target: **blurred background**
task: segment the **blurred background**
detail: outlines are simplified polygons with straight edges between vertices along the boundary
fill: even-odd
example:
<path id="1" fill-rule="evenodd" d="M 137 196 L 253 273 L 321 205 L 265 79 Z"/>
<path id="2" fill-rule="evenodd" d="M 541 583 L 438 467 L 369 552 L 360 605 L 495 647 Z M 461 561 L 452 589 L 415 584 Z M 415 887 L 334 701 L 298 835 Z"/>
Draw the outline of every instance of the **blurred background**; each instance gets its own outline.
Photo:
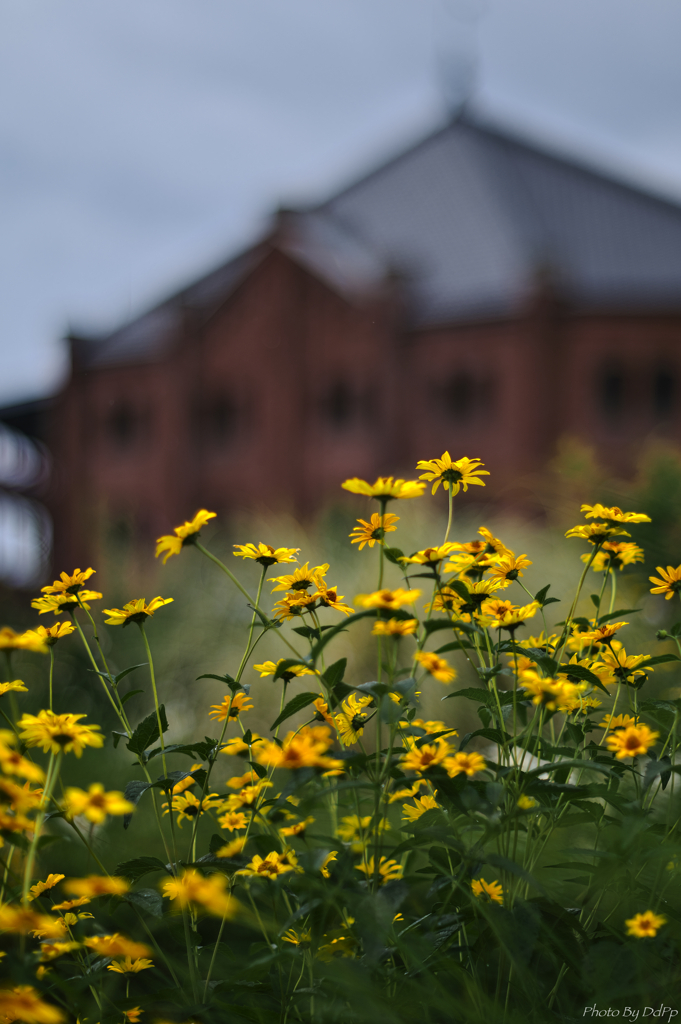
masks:
<path id="1" fill-rule="evenodd" d="M 576 543 L 560 540 L 586 500 L 648 511 L 654 526 L 633 530 L 647 555 L 622 587 L 625 607 L 640 599 L 648 632 L 674 620 L 668 603 L 647 597 L 649 570 L 680 562 L 681 388 L 681 8 L 667 0 L 276 0 L 121 0 L 109 5 L 80 0 L 0 0 L 1 279 L 0 332 L 0 611 L 15 629 L 36 623 L 28 598 L 60 571 L 94 564 L 108 605 L 161 592 L 177 598 L 154 622 L 165 683 L 184 704 L 196 692 L 201 719 L 208 699 L 222 697 L 218 684 L 193 682 L 200 671 L 232 671 L 247 612 L 192 550 L 162 569 L 153 559 L 154 540 L 205 506 L 219 514 L 205 537 L 227 559 L 233 542 L 259 541 L 303 547 L 302 560 L 333 562 L 329 577 L 350 600 L 373 580 L 373 556 L 349 548 L 348 532 L 369 504 L 339 491 L 346 476 L 413 475 L 417 458 L 481 457 L 491 472 L 487 487 L 459 498 L 455 537 L 468 541 L 482 522 L 535 561 L 527 585 L 566 595 L 582 569 Z M 59 645 L 63 706 L 102 710 L 75 644 Z M 444 504 L 429 498 L 403 513 L 403 550 L 438 542 Z M 103 629 L 116 669 L 141 660 L 134 633 Z M 20 672 L 39 689 L 44 673 L 38 656 L 23 655 Z M 362 643 L 346 649 L 354 673 L 371 672 Z"/>

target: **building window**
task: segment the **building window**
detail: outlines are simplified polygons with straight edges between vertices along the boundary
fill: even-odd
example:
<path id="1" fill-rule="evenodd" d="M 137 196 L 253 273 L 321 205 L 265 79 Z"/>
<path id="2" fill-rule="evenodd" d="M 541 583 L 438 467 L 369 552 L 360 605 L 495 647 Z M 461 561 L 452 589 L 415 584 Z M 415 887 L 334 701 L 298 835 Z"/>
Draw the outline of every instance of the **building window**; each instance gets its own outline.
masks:
<path id="1" fill-rule="evenodd" d="M 656 372 L 653 381 L 653 406 L 654 412 L 657 418 L 666 418 L 670 416 L 672 412 L 676 393 L 676 382 L 674 374 L 667 368 L 659 368 Z"/>
<path id="2" fill-rule="evenodd" d="M 446 410 L 455 421 L 463 422 L 470 419 L 475 410 L 478 388 L 477 384 L 471 375 L 464 371 L 454 375 L 444 389 L 443 399 Z"/>
<path id="3" fill-rule="evenodd" d="M 229 443 L 235 435 L 237 427 L 237 410 L 231 397 L 224 393 L 220 393 L 207 398 L 202 403 L 195 406 L 193 419 L 198 443 L 214 447 L 222 447 Z"/>
<path id="4" fill-rule="evenodd" d="M 337 382 L 331 389 L 327 397 L 324 407 L 324 412 L 331 425 L 337 429 L 343 429 L 351 422 L 355 414 L 355 398 L 349 386 L 344 382 Z"/>
<path id="5" fill-rule="evenodd" d="M 599 393 L 600 403 L 603 413 L 610 418 L 618 417 L 623 410 L 624 400 L 624 375 L 618 368 L 610 368 L 603 371 L 599 384 Z"/>
<path id="6" fill-rule="evenodd" d="M 117 447 L 121 449 L 129 448 L 137 439 L 140 432 L 141 422 L 139 414 L 128 401 L 118 401 L 113 407 L 108 418 L 108 431 L 109 435 Z"/>

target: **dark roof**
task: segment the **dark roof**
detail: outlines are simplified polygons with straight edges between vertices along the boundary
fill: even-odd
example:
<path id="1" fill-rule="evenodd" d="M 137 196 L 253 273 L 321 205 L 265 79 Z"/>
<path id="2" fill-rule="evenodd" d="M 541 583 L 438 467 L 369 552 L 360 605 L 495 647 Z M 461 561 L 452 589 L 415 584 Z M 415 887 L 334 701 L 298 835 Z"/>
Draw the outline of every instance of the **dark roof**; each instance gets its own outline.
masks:
<path id="1" fill-rule="evenodd" d="M 539 273 L 548 276 L 560 297 L 580 309 L 632 311 L 681 309 L 681 206 L 463 116 L 312 210 L 288 213 L 270 240 L 351 299 L 373 289 L 388 276 L 397 273 L 407 289 L 411 319 L 420 326 L 466 318 L 513 315 L 535 289 Z M 219 307 L 261 259 L 265 250 L 261 242 L 106 338 L 76 345 L 79 360 L 93 366 L 159 358 L 177 338 L 186 307 L 208 312 Z"/>

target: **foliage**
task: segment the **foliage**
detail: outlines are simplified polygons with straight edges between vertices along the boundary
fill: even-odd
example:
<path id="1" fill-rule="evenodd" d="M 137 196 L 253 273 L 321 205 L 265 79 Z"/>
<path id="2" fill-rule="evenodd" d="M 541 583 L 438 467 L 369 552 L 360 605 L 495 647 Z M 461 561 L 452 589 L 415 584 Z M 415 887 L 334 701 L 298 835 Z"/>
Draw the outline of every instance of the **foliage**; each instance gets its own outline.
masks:
<path id="1" fill-rule="evenodd" d="M 255 594 L 201 539 L 212 513 L 203 510 L 158 542 L 158 555 L 207 558 L 248 611 L 241 661 L 196 675 L 225 685 L 221 702 L 205 709 L 205 727 L 195 739 L 168 743 L 170 711 L 147 635 L 170 599 L 134 600 L 103 612 L 121 636 L 132 625 L 140 641 L 133 663 L 117 672 L 101 641 L 90 570 L 63 575 L 33 605 L 52 608 L 66 626 L 0 632 L 9 671 L 0 693 L 7 728 L 0 733 L 2 869 L 0 1018 L 41 1022 L 319 1022 L 542 1022 L 581 1019 L 587 1006 L 613 1010 L 671 1003 L 679 987 L 680 860 L 677 751 L 681 698 L 664 684 L 681 655 L 681 623 L 659 634 L 652 654 L 625 650 L 632 609 L 617 609 L 617 578 L 643 556 L 626 534 L 645 531 L 647 516 L 598 505 L 581 507 L 585 520 L 567 533 L 584 550 L 577 590 L 568 610 L 554 599 L 549 584 L 533 595 L 523 584 L 528 556 L 517 555 L 483 525 L 473 541 L 451 541 L 453 504 L 471 484 L 485 487 L 479 461 L 445 456 L 419 464 L 434 492 L 441 482 L 449 514 L 445 539 L 413 553 L 401 551 L 398 518 L 385 508 L 422 495 L 423 480 L 346 481 L 346 489 L 378 503 L 378 512 L 358 521 L 349 537 L 377 567 L 376 590 L 355 596 L 353 609 L 328 580 L 329 565 L 297 561 L 298 550 L 254 542 L 235 546 L 235 556 L 260 571 Z M 89 661 L 105 731 L 92 723 L 93 699 L 75 714 L 53 681 L 54 667 L 76 643 Z M 13 657 L 22 651 L 47 663 L 49 706 L 33 714 L 15 715 Z M 374 639 L 374 679 L 358 678 L 337 647 L 347 629 Z M 128 766 L 118 789 L 89 778 L 105 732 Z M 420 716 L 420 700 L 435 689 L 463 724 L 474 707 L 479 723 L 465 732 Z M 248 717 L 264 688 L 281 698 L 266 737 L 249 728 Z M 89 873 L 73 878 L 75 855 L 52 855 L 53 844 L 68 835 L 88 853 Z M 681 567 L 654 580 L 659 601 L 681 595 Z M 587 615 L 577 613 L 587 579 L 599 581 Z M 258 660 L 264 637 L 281 647 L 276 661 Z M 135 714 L 141 685 L 153 694 L 153 711 Z M 78 785 L 62 785 L 80 755 Z M 246 668 L 258 671 L 260 689 L 244 682 Z M 112 829 L 127 852 L 116 863 Z M 649 680 L 655 671 L 664 680 L 650 697 Z"/>

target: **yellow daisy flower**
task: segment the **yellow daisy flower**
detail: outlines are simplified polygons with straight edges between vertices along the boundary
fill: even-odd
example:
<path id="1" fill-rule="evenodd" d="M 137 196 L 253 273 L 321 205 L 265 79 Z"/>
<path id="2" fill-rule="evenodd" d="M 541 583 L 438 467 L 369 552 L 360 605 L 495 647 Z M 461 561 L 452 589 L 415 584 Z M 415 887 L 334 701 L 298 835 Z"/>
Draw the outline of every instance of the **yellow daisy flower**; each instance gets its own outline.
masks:
<path id="1" fill-rule="evenodd" d="M 379 636 L 392 636 L 397 637 L 416 634 L 418 624 L 418 620 L 414 618 L 410 619 L 402 619 L 392 618 L 388 620 L 376 620 L 372 629 L 372 635 Z"/>
<path id="2" fill-rule="evenodd" d="M 358 519 L 359 526 L 355 527 L 349 535 L 352 544 L 359 544 L 360 552 L 367 544 L 371 549 L 377 543 L 383 543 L 385 534 L 396 530 L 396 524 L 399 520 L 398 516 L 387 513 L 381 516 L 377 513 L 372 513 L 369 523 L 362 519 Z"/>
<path id="3" fill-rule="evenodd" d="M 652 593 L 665 593 L 665 600 L 670 600 L 681 588 L 681 564 L 675 568 L 669 565 L 666 570 L 662 567 L 658 565 L 657 570 L 663 578 L 649 577 L 650 582 L 657 584 L 649 591 Z"/>
<path id="4" fill-rule="evenodd" d="M 395 499 L 408 499 L 418 497 L 422 495 L 425 485 L 417 481 L 408 481 L 401 478 L 395 479 L 391 477 L 379 477 L 373 485 L 356 477 L 342 483 L 341 487 L 352 493 L 369 496 L 383 502 Z"/>
<path id="5" fill-rule="evenodd" d="M 616 758 L 620 760 L 646 754 L 649 748 L 656 742 L 660 734 L 651 730 L 644 724 L 626 726 L 609 733 L 607 737 L 608 749 L 616 754 Z"/>
<path id="6" fill-rule="evenodd" d="M 123 974 L 138 973 L 142 971 L 153 967 L 153 961 L 145 958 L 140 958 L 134 959 L 127 955 L 123 960 L 117 961 L 107 966 L 107 970 Z"/>
<path id="7" fill-rule="evenodd" d="M 648 523 L 652 521 L 650 517 L 645 514 L 630 512 L 624 512 L 618 507 L 606 507 L 598 503 L 592 506 L 585 504 L 582 505 L 580 510 L 585 514 L 585 518 L 601 518 L 612 522 L 629 523 Z"/>
<path id="8" fill-rule="evenodd" d="M 399 864 L 396 860 L 381 856 L 378 866 L 378 884 L 382 885 L 391 880 L 401 878 L 403 873 L 403 866 Z M 356 866 L 356 870 L 360 871 L 366 875 L 368 880 L 373 879 L 376 872 L 375 863 L 375 858 L 372 856 L 367 863 L 362 863 Z"/>
<path id="9" fill-rule="evenodd" d="M 295 555 L 301 550 L 292 548 L 277 548 L 259 541 L 258 545 L 248 543 L 243 545 L 235 544 L 234 556 L 254 560 L 266 568 L 274 564 L 297 562 Z"/>
<path id="10" fill-rule="evenodd" d="M 655 914 L 653 911 L 649 910 L 643 913 L 639 913 L 630 919 L 624 920 L 627 927 L 627 934 L 638 938 L 647 937 L 654 937 L 659 929 L 667 923 L 666 916 Z"/>
<path id="11" fill-rule="evenodd" d="M 186 521 L 181 526 L 174 528 L 174 534 L 161 536 L 157 540 L 157 545 L 155 555 L 157 557 L 165 552 L 163 560 L 164 565 L 171 556 L 179 554 L 183 546 L 194 543 L 198 537 L 201 530 L 211 518 L 215 518 L 216 514 L 201 508 L 196 514 L 192 520 Z"/>
<path id="12" fill-rule="evenodd" d="M 355 603 L 366 609 L 376 609 L 396 610 L 405 605 L 412 604 L 420 597 L 422 590 L 398 588 L 394 590 L 385 589 L 368 594 L 360 594 L 356 596 Z"/>
<path id="13" fill-rule="evenodd" d="M 173 597 L 165 599 L 159 596 L 151 600 L 147 606 L 144 598 L 137 599 L 127 602 L 122 609 L 103 609 L 103 613 L 111 616 L 104 621 L 109 624 L 126 626 L 132 622 L 140 624 L 146 621 L 147 617 L 152 617 L 158 609 L 174 601 Z"/>
<path id="14" fill-rule="evenodd" d="M 485 482 L 479 478 L 483 475 L 490 475 L 488 471 L 482 469 L 483 463 L 478 458 L 470 459 L 465 457 L 455 461 L 451 459 L 449 452 L 445 452 L 440 459 L 426 460 L 420 460 L 417 464 L 417 469 L 427 471 L 420 475 L 419 480 L 433 481 L 432 493 L 435 494 L 441 482 L 445 490 L 451 489 L 453 495 L 458 494 L 461 487 L 465 492 L 470 485 L 485 486 Z"/>
<path id="15" fill-rule="evenodd" d="M 50 752 L 56 754 L 73 752 L 80 758 L 85 746 L 102 747 L 105 739 L 99 731 L 99 725 L 86 725 L 78 721 L 86 716 L 82 714 L 63 714 L 59 715 L 47 710 L 41 710 L 38 715 L 24 714 L 18 724 L 20 735 L 28 747 L 41 746 L 44 752 Z"/>
<path id="16" fill-rule="evenodd" d="M 350 694 L 342 703 L 341 712 L 335 715 L 335 722 L 343 745 L 348 746 L 358 742 L 358 738 L 362 735 L 368 717 L 364 710 L 372 701 L 372 697 L 365 695 L 358 696 Z"/>
<path id="17" fill-rule="evenodd" d="M 497 880 L 489 883 L 483 879 L 476 879 L 471 882 L 472 891 L 476 898 L 486 898 L 491 901 L 502 905 L 504 900 L 503 893 L 503 888 Z"/>
<path id="18" fill-rule="evenodd" d="M 422 652 L 415 652 L 414 659 L 425 668 L 427 672 L 439 681 L 446 684 L 454 681 L 457 676 L 457 672 L 446 660 L 431 652 Z"/>
<path id="19" fill-rule="evenodd" d="M 63 805 L 63 809 L 69 819 L 82 815 L 90 821 L 96 824 L 102 824 L 106 819 L 107 815 L 124 815 L 132 813 L 135 809 L 134 805 L 123 797 L 123 793 L 116 791 L 105 792 L 104 787 L 101 783 L 92 783 L 87 792 L 76 787 L 67 787 Z"/>

